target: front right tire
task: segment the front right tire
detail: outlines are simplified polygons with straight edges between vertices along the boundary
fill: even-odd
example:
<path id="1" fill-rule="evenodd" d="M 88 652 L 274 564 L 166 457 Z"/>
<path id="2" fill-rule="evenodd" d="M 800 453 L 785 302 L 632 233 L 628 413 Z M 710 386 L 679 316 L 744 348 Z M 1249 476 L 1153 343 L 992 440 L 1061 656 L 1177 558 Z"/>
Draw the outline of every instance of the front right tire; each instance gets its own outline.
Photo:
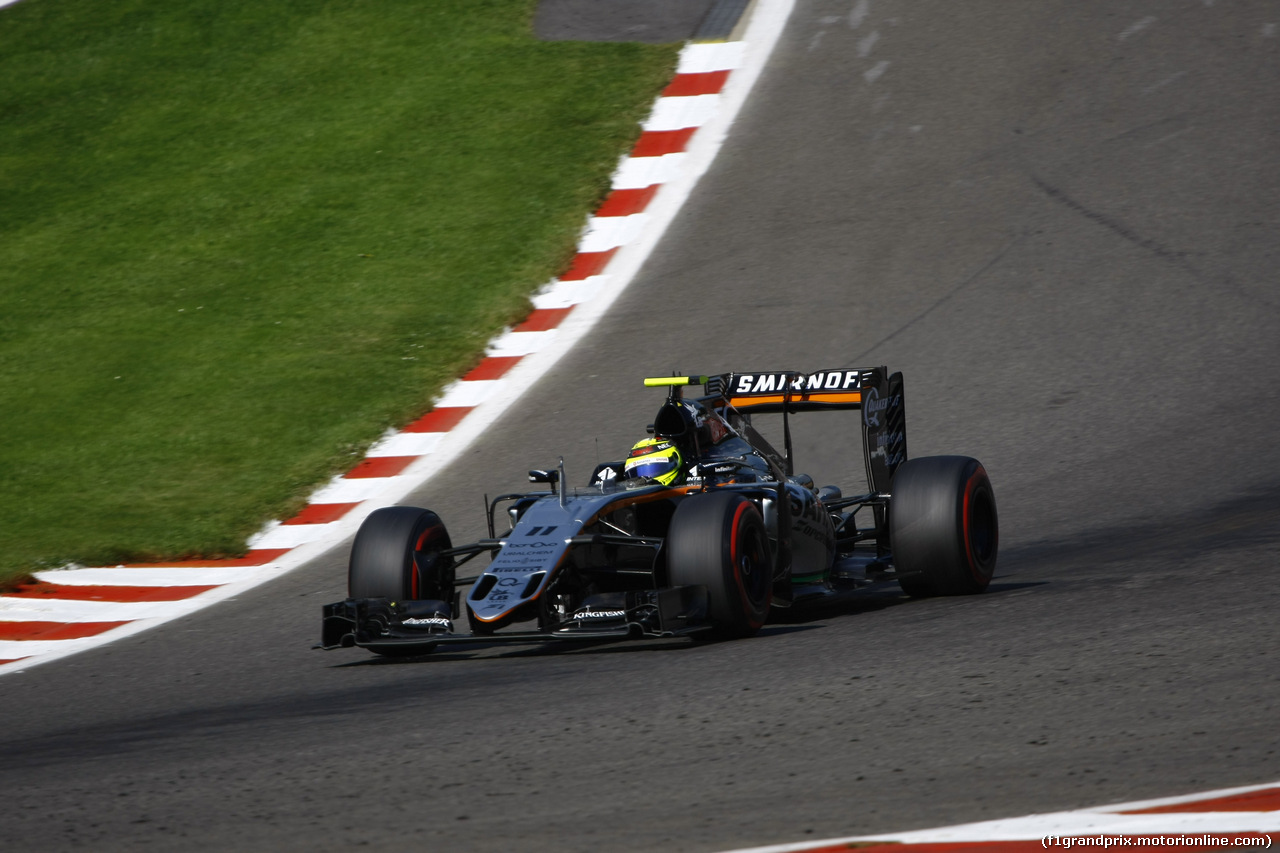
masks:
<path id="1" fill-rule="evenodd" d="M 439 517 L 432 511 L 415 507 L 393 506 L 375 510 L 363 522 L 353 543 L 348 566 L 348 593 L 350 598 L 386 598 L 394 601 L 411 600 L 432 600 L 451 601 L 453 594 L 454 568 L 452 557 L 443 557 L 440 552 L 452 547 L 448 533 Z"/>
<path id="2" fill-rule="evenodd" d="M 452 547 L 449 535 L 439 517 L 432 511 L 414 507 L 395 506 L 377 509 L 365 519 L 358 531 L 351 550 L 348 569 L 348 596 L 357 599 L 387 599 L 395 602 L 412 601 L 438 602 L 438 612 L 452 616 L 453 589 L 455 574 L 454 559 L 440 553 Z M 372 652 L 387 657 L 417 656 L 432 651 L 437 644 L 427 643 L 420 645 L 397 645 L 371 646 Z"/>

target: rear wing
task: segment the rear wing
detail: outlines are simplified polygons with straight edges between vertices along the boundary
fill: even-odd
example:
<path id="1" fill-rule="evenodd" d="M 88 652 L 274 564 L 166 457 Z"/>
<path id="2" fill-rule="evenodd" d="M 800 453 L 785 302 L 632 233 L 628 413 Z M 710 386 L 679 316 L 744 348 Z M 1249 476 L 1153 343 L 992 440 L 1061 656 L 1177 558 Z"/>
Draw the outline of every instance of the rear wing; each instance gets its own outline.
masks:
<path id="1" fill-rule="evenodd" d="M 826 370 L 808 374 L 792 371 L 753 373 L 730 373 L 709 377 L 705 386 L 708 394 L 722 397 L 731 406 L 740 412 L 789 413 L 827 409 L 861 409 L 864 389 L 876 381 L 876 368 Z"/>
<path id="2" fill-rule="evenodd" d="M 731 373 L 702 377 L 687 377 L 703 384 L 707 395 L 702 402 L 715 408 L 727 407 L 734 413 L 747 416 L 747 423 L 753 413 L 783 413 L 788 474 L 793 471 L 788 415 L 807 411 L 860 410 L 864 455 L 868 484 L 876 492 L 888 493 L 894 473 L 907 458 L 903 378 L 900 372 L 889 374 L 886 366 L 868 368 L 840 368 L 807 373 L 794 371 Z"/>

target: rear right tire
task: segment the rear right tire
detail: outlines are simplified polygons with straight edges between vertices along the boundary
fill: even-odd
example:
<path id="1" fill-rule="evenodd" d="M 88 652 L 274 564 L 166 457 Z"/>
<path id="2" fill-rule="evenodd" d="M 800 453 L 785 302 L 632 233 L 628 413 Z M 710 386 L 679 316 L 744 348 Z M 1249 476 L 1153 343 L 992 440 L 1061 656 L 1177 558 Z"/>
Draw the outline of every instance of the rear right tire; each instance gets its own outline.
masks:
<path id="1" fill-rule="evenodd" d="M 908 460 L 899 467 L 892 482 L 889 522 L 893 560 L 903 591 L 913 596 L 978 594 L 987 588 L 994 573 L 998 546 L 998 523 L 994 494 L 986 471 L 976 459 L 959 456 L 935 456 Z"/>

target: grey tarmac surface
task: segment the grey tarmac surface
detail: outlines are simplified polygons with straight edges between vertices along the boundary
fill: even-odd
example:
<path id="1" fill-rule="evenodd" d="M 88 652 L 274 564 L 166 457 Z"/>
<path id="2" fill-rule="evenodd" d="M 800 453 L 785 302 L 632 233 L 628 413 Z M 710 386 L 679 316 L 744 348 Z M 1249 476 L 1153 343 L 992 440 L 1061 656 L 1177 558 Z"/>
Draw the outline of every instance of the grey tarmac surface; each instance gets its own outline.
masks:
<path id="1" fill-rule="evenodd" d="M 6 850 L 123 849 L 693 851 L 933 826 L 1280 779 L 1280 445 L 1280 295 L 1277 290 L 1280 13 L 1272 2 L 912 2 L 802 1 L 723 151 L 648 266 L 599 327 L 461 460 L 413 498 L 441 513 L 457 540 L 481 533 L 480 497 L 521 485 L 523 471 L 563 456 L 575 478 L 638 440 L 660 401 L 638 378 L 671 370 L 810 369 L 883 363 L 905 372 L 911 454 L 967 453 L 985 461 L 1001 507 L 1002 550 L 996 583 L 984 597 L 915 601 L 883 593 L 848 611 L 767 626 L 755 639 L 725 644 L 653 643 L 552 652 L 479 650 L 384 663 L 361 652 L 312 653 L 321 604 L 344 595 L 345 552 L 337 552 L 252 594 L 131 640 L 0 680 L 0 833 Z M 822 482 L 856 484 L 861 469 L 852 422 L 817 414 L 796 423 L 799 464 Z"/>

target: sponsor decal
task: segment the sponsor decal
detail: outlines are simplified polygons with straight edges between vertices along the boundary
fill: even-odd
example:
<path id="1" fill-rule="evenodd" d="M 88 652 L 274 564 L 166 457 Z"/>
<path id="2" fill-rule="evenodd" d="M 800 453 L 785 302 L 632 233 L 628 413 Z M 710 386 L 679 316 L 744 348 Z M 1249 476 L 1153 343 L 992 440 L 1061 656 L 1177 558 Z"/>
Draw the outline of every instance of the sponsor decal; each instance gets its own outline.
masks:
<path id="1" fill-rule="evenodd" d="M 554 561 L 557 556 L 562 553 L 565 547 L 562 543 L 508 543 L 485 570 L 492 574 L 507 573 L 528 573 L 531 567 L 542 566 Z"/>
<path id="2" fill-rule="evenodd" d="M 891 469 L 905 461 L 905 455 L 904 446 L 901 440 L 902 436 L 899 432 L 896 440 L 878 443 L 878 447 L 869 454 L 873 458 L 882 458 L 885 466 Z"/>
<path id="3" fill-rule="evenodd" d="M 857 390 L 861 388 L 862 372 L 858 370 L 826 370 L 808 374 L 792 374 L 784 372 L 749 374 L 739 374 L 735 376 L 733 394 L 739 396 L 786 392 L 807 393 Z"/>
<path id="4" fill-rule="evenodd" d="M 658 454 L 672 449 L 675 445 L 669 441 L 664 440 L 651 444 L 646 444 L 632 448 L 628 455 L 628 459 L 634 459 Z"/>
<path id="5" fill-rule="evenodd" d="M 877 448 L 884 448 L 900 444 L 905 438 L 903 431 L 888 433 L 884 433 L 876 435 L 876 444 Z"/>
<path id="6" fill-rule="evenodd" d="M 545 526 L 547 527 L 536 526 L 532 528 L 527 532 L 523 534 L 524 536 L 549 535 L 556 529 L 558 525 Z"/>
<path id="7" fill-rule="evenodd" d="M 855 370 L 835 371 L 824 371 L 810 374 L 802 379 L 797 379 L 793 385 L 794 390 L 803 390 L 807 392 L 818 391 L 844 391 L 861 388 L 861 371 Z"/>
<path id="8" fill-rule="evenodd" d="M 787 374 L 783 373 L 773 374 L 743 374 L 736 377 L 735 394 L 744 395 L 766 393 L 779 391 L 785 386 L 787 379 Z"/>
<path id="9" fill-rule="evenodd" d="M 579 620 L 594 619 L 606 619 L 625 618 L 627 613 L 623 610 L 604 610 L 600 611 L 581 611 L 575 614 L 574 618 Z"/>
<path id="10" fill-rule="evenodd" d="M 522 582 L 521 580 L 516 578 L 506 577 L 498 580 L 496 586 L 503 587 L 519 586 Z"/>
<path id="11" fill-rule="evenodd" d="M 805 519 L 794 519 L 793 524 L 793 532 L 824 544 L 828 545 L 834 542 L 834 533 L 828 526 L 821 526 Z"/>
<path id="12" fill-rule="evenodd" d="M 401 620 L 400 625 L 421 626 L 432 626 L 443 627 L 452 631 L 452 622 L 448 619 L 439 617 L 423 618 L 415 618 Z"/>
<path id="13" fill-rule="evenodd" d="M 891 407 L 895 407 L 901 404 L 902 398 L 900 394 L 889 397 L 881 398 L 877 389 L 873 386 L 865 394 L 863 404 L 863 413 L 864 423 L 869 427 L 880 428 L 881 424 L 880 417 Z"/>
<path id="14" fill-rule="evenodd" d="M 883 409 L 887 401 L 882 402 L 877 389 L 873 386 L 865 393 L 863 404 L 863 415 L 864 423 L 869 427 L 880 427 L 879 414 Z"/>
<path id="15" fill-rule="evenodd" d="M 537 536 L 529 536 L 519 540 L 514 537 L 505 540 L 501 549 L 486 569 L 487 574 L 527 574 L 538 568 L 551 567 L 568 548 L 568 539 L 547 540 Z M 537 528 L 542 536 L 549 531 L 558 529 L 560 525 Z"/>

